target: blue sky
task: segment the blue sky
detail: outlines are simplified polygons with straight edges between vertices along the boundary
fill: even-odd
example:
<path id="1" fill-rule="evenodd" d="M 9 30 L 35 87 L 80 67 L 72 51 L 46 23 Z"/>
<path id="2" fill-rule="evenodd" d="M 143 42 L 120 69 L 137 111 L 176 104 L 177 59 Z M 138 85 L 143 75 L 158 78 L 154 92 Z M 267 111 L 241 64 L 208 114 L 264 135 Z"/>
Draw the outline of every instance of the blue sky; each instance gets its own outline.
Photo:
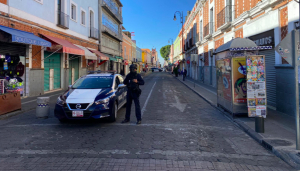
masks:
<path id="1" fill-rule="evenodd" d="M 177 13 L 177 19 L 175 22 L 173 19 L 175 11 L 183 11 L 184 17 L 186 16 L 188 10 L 192 10 L 196 0 L 121 0 L 123 7 L 123 25 L 126 29 L 126 31 L 135 32 L 135 36 L 134 38 L 137 42 L 137 46 L 141 48 L 147 48 L 151 50 L 152 46 L 158 50 L 159 60 L 163 65 L 163 60 L 160 55 L 159 51 L 161 47 L 172 43 L 168 43 L 168 39 L 172 38 L 174 42 L 181 28 L 180 17 Z"/>

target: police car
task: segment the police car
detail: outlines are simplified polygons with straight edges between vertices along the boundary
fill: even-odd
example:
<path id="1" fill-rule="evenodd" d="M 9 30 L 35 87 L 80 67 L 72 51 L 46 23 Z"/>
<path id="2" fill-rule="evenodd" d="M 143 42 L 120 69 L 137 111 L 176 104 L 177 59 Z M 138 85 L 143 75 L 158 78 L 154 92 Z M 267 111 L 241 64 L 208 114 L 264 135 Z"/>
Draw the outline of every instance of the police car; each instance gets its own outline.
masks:
<path id="1" fill-rule="evenodd" d="M 124 79 L 121 75 L 117 74 L 108 72 L 102 72 L 98 71 L 98 72 L 84 76 L 78 79 L 73 85 L 69 86 L 69 89 L 65 93 L 58 97 L 54 112 L 55 116 L 62 122 L 69 120 L 92 119 L 108 118 L 110 121 L 114 122 L 117 117 L 117 113 L 120 108 L 126 104 L 127 87 L 123 83 Z"/>

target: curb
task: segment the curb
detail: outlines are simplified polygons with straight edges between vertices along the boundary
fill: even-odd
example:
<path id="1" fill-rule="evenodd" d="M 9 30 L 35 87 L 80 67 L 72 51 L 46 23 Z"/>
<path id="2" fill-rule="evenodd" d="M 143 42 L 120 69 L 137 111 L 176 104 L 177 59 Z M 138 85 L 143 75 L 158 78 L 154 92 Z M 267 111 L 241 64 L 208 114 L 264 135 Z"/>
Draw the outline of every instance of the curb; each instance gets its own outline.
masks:
<path id="1" fill-rule="evenodd" d="M 176 79 L 187 87 L 194 92 L 213 107 L 218 110 L 227 118 L 231 121 L 242 130 L 246 133 L 252 138 L 256 141 L 262 146 L 266 149 L 270 151 L 276 156 L 283 160 L 283 161 L 289 165 L 294 168 L 300 168 L 300 165 L 295 163 L 300 163 L 300 162 L 298 162 L 291 160 L 291 158 L 295 160 L 295 157 L 292 157 L 289 154 L 282 154 L 282 152 L 278 150 L 273 146 L 264 140 L 262 136 L 253 130 L 247 125 L 242 122 L 243 121 L 233 119 L 231 115 L 227 112 L 223 110 L 214 104 L 209 100 L 208 100 L 203 96 L 199 93 L 190 87 L 185 83 L 178 78 L 174 76 L 171 74 Z M 290 157 L 283 157 L 285 156 L 290 156 Z"/>

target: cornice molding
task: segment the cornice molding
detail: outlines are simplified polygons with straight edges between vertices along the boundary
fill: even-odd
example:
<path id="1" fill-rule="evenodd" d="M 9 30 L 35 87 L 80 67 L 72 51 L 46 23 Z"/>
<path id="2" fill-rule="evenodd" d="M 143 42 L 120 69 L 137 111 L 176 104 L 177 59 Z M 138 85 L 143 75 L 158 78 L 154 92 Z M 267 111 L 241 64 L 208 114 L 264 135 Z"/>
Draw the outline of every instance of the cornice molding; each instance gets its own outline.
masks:
<path id="1" fill-rule="evenodd" d="M 217 31 L 212 34 L 212 36 L 213 38 L 221 34 L 222 33 L 221 29 L 218 29 Z"/>

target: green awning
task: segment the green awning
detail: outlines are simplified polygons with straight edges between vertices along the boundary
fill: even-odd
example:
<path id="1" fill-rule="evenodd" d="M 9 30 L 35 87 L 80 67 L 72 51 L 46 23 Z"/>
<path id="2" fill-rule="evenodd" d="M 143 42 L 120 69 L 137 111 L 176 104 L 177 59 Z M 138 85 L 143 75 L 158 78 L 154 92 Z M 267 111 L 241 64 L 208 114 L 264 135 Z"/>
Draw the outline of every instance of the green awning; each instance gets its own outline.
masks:
<path id="1" fill-rule="evenodd" d="M 123 59 L 123 57 L 119 56 L 114 56 L 118 59 Z"/>
<path id="2" fill-rule="evenodd" d="M 109 54 L 104 54 L 109 57 L 110 61 L 117 61 L 117 58 L 116 58 Z"/>

